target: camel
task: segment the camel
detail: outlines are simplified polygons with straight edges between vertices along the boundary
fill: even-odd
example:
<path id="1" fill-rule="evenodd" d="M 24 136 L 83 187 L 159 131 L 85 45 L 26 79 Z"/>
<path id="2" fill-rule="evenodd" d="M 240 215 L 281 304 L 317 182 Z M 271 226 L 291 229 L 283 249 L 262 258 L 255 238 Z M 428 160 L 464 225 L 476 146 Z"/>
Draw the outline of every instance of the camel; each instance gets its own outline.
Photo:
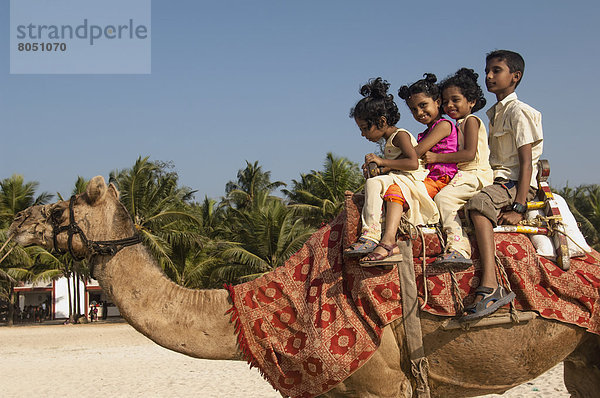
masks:
<path id="1" fill-rule="evenodd" d="M 93 253 L 81 235 L 74 234 L 69 245 L 67 233 L 57 233 L 54 223 L 65 226 L 74 220 L 89 241 L 126 239 L 136 232 L 131 218 L 119 200 L 119 193 L 113 184 L 107 186 L 102 176 L 91 179 L 86 191 L 73 199 L 71 212 L 67 201 L 32 207 L 18 214 L 9 230 L 16 242 L 22 245 L 39 245 L 48 248 L 71 249 L 74 255 L 89 257 L 96 279 L 118 307 L 123 317 L 138 331 L 165 348 L 197 358 L 228 360 L 241 360 L 242 354 L 238 348 L 234 327 L 227 312 L 232 303 L 226 290 L 193 290 L 179 286 L 166 277 L 143 245 L 137 244 L 125 247 L 115 253 Z M 578 327 L 540 318 L 514 325 L 502 325 L 466 330 L 441 330 L 442 318 L 424 313 L 422 317 L 424 347 L 429 364 L 429 383 L 432 397 L 464 397 L 503 392 L 536 377 L 565 359 L 565 384 L 573 397 L 593 397 L 600 391 L 600 339 Z M 401 319 L 385 326 L 379 348 L 365 364 L 345 380 L 323 395 L 327 397 L 411 397 L 415 389 L 404 341 L 404 329 Z"/>

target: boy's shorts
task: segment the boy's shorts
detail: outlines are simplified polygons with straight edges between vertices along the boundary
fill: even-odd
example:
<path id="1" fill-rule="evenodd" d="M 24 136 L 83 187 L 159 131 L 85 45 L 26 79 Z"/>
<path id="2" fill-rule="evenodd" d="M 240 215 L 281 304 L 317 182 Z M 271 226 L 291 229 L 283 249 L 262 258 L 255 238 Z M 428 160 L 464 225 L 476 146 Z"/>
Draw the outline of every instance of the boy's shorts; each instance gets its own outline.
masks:
<path id="1" fill-rule="evenodd" d="M 510 210 L 510 207 L 514 202 L 517 192 L 517 181 L 495 180 L 493 184 L 485 187 L 481 191 L 475 195 L 466 203 L 464 208 L 468 212 L 474 210 L 479 212 L 489 219 L 494 227 L 497 226 L 498 217 L 503 210 Z M 535 196 L 537 192 L 536 188 L 530 186 L 526 201 L 532 200 Z"/>

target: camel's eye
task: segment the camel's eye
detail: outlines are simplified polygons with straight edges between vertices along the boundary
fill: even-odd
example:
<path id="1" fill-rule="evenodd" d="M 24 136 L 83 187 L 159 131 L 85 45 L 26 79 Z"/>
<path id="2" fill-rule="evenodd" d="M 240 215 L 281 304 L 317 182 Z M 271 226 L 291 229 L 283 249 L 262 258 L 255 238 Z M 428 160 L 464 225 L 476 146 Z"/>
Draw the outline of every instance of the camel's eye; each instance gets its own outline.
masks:
<path id="1" fill-rule="evenodd" d="M 57 221 L 59 221 L 62 219 L 63 211 L 63 210 L 59 208 L 55 208 L 51 210 L 51 218 Z"/>

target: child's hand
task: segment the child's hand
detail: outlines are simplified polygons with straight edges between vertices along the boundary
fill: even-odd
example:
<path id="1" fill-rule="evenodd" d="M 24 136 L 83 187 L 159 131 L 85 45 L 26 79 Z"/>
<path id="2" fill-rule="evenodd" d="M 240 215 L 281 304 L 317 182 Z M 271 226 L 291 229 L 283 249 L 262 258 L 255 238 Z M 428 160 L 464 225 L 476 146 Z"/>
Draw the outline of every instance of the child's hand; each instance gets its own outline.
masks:
<path id="1" fill-rule="evenodd" d="M 507 211 L 509 212 L 505 212 L 501 213 L 498 219 L 498 224 L 503 225 L 516 225 L 524 219 L 524 215 L 517 213 L 513 211 Z"/>
<path id="2" fill-rule="evenodd" d="M 427 151 L 422 157 L 426 164 L 427 163 L 428 164 L 439 163 L 438 156 L 437 154 L 430 151 Z"/>
<path id="3" fill-rule="evenodd" d="M 368 153 L 370 154 L 365 155 L 365 164 L 367 165 L 372 162 L 374 162 L 379 166 L 383 166 L 382 161 L 383 163 L 383 159 L 373 153 Z"/>

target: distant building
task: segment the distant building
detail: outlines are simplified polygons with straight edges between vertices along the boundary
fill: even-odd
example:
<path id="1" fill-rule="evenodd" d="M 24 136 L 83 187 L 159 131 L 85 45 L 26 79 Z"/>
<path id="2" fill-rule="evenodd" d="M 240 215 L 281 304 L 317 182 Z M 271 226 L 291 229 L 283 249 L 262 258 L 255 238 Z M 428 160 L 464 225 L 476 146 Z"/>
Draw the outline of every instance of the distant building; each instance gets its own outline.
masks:
<path id="1" fill-rule="evenodd" d="M 40 308 L 45 307 L 47 315 L 47 319 L 67 319 L 69 316 L 69 293 L 71 296 L 71 304 L 74 308 L 77 305 L 76 292 L 74 288 L 73 278 L 62 278 L 45 284 L 41 283 L 32 284 L 30 283 L 22 283 L 15 288 L 16 302 L 18 305 L 20 317 L 27 316 L 29 310 L 36 307 Z M 103 291 L 96 280 L 93 279 L 88 282 L 80 281 L 79 286 L 79 310 L 73 312 L 88 316 L 91 307 L 97 306 L 98 310 L 98 318 L 115 317 L 120 315 L 118 308 L 112 303 L 110 299 Z M 106 309 L 107 314 L 103 315 Z M 107 305 L 102 305 L 104 301 Z"/>

